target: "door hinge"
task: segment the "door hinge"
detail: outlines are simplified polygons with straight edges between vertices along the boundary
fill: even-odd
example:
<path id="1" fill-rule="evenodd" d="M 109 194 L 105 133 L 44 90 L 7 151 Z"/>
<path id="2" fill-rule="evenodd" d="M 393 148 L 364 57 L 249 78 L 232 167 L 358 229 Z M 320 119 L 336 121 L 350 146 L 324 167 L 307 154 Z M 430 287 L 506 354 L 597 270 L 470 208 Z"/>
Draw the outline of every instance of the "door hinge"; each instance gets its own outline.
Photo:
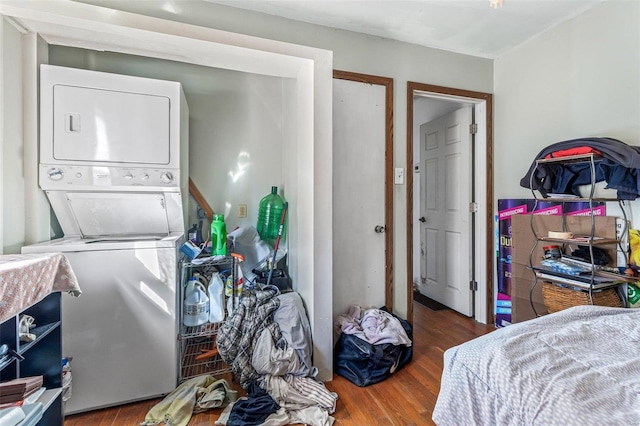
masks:
<path id="1" fill-rule="evenodd" d="M 469 133 L 472 134 L 472 135 L 477 133 L 478 131 L 478 127 L 477 123 L 471 123 L 469 127 Z"/>
<path id="2" fill-rule="evenodd" d="M 471 281 L 470 282 L 470 291 L 478 291 L 478 286 L 477 281 L 473 280 Z"/>
<path id="3" fill-rule="evenodd" d="M 476 202 L 473 202 L 469 203 L 469 212 L 473 213 L 477 213 L 478 211 L 478 204 Z"/>
<path id="4" fill-rule="evenodd" d="M 422 276 L 421 275 L 420 281 L 421 279 L 421 284 L 426 285 L 426 277 Z"/>

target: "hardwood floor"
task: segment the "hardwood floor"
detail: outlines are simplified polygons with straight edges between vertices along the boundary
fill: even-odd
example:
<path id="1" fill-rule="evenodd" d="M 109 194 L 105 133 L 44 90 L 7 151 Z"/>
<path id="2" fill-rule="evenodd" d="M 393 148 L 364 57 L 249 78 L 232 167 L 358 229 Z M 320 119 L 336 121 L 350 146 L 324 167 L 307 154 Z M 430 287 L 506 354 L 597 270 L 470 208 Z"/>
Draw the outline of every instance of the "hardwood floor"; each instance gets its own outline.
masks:
<path id="1" fill-rule="evenodd" d="M 443 364 L 443 354 L 446 349 L 494 330 L 494 326 L 479 324 L 451 310 L 433 311 L 415 302 L 414 307 L 414 345 L 413 360 L 405 367 L 383 382 L 363 388 L 357 386 L 337 374 L 332 381 L 326 383 L 326 388 L 339 394 L 336 411 L 332 414 L 336 420 L 335 425 L 353 426 L 384 425 L 402 426 L 415 425 L 432 425 L 431 415 L 438 395 Z M 69 416 L 65 420 L 65 426 L 84 426 L 90 424 L 94 426 L 132 426 L 140 424 L 151 407 L 162 399 L 160 398 Z M 213 425 L 223 409 L 216 409 L 194 415 L 189 422 L 189 426 Z M 233 383 L 227 378 L 235 389 L 241 389 L 237 383 Z"/>

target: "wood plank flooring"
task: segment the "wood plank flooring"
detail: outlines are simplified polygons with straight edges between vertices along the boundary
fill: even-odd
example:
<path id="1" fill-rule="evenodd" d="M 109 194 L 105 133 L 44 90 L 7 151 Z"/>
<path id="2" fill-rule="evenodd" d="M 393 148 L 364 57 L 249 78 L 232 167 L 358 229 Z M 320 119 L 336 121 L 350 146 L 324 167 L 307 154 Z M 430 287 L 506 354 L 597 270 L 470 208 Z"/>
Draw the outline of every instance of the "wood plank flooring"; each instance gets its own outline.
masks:
<path id="1" fill-rule="evenodd" d="M 494 326 L 479 324 L 451 310 L 433 311 L 415 302 L 414 307 L 414 345 L 413 360 L 405 367 L 383 382 L 363 388 L 357 386 L 337 374 L 332 381 L 326 383 L 326 388 L 339 394 L 336 411 L 333 416 L 336 420 L 335 425 L 353 426 L 376 425 L 406 426 L 413 425 L 432 425 L 431 415 L 438 395 L 443 364 L 443 354 L 446 349 L 494 330 Z M 94 426 L 135 426 L 142 422 L 148 410 L 162 399 L 158 398 L 150 400 L 69 416 L 65 420 L 65 426 L 84 426 L 90 424 Z M 216 409 L 192 416 L 188 426 L 213 425 L 222 410 Z M 227 378 L 234 388 L 241 390 L 238 384 Z"/>

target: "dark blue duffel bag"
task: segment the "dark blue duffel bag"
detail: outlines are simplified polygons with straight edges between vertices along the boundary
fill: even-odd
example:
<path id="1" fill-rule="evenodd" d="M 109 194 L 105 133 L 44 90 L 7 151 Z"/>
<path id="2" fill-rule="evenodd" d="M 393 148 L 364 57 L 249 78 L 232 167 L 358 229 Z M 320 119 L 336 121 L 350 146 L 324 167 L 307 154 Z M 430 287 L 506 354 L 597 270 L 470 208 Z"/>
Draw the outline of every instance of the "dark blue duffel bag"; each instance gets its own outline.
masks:
<path id="1" fill-rule="evenodd" d="M 395 345 L 388 343 L 373 345 L 354 335 L 342 333 L 339 338 L 334 349 L 334 357 L 336 372 L 358 386 L 362 387 L 377 383 L 384 380 L 396 371 L 408 363 L 412 358 L 413 346 Z M 409 322 L 392 314 L 400 321 L 409 339 L 413 342 L 412 328 Z M 386 307 L 382 307 L 381 310 L 387 311 Z"/>

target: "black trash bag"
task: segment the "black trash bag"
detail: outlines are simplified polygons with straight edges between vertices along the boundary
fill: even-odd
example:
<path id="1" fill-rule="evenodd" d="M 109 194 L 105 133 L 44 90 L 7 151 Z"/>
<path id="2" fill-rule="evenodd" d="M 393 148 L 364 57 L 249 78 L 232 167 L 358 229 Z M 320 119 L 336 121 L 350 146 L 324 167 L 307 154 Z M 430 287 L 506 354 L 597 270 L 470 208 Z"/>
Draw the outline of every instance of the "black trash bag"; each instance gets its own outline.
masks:
<path id="1" fill-rule="evenodd" d="M 334 363 L 337 373 L 358 386 L 363 387 L 383 381 L 412 360 L 413 345 L 409 347 L 402 345 L 397 346 L 390 343 L 379 344 L 373 345 L 354 335 L 342 333 L 339 338 L 334 349 Z M 411 323 L 392 314 L 390 314 L 399 320 L 409 339 L 413 342 Z M 385 306 L 379 309 L 389 312 Z"/>

